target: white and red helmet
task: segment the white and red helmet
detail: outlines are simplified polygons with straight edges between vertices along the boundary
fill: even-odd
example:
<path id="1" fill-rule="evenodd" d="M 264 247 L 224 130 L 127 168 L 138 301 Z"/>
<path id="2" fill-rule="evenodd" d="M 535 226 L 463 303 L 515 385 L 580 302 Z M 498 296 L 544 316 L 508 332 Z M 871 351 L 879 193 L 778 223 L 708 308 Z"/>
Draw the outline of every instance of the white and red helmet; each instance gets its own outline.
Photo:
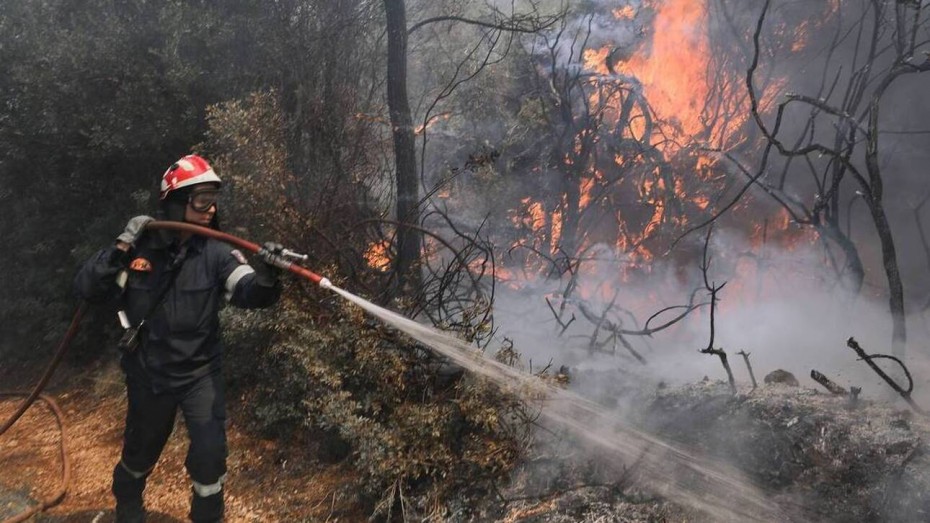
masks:
<path id="1" fill-rule="evenodd" d="M 191 154 L 183 157 L 166 170 L 162 177 L 160 189 L 160 199 L 165 200 L 172 192 L 185 187 L 203 183 L 222 183 L 220 179 L 206 160 L 199 156 Z"/>

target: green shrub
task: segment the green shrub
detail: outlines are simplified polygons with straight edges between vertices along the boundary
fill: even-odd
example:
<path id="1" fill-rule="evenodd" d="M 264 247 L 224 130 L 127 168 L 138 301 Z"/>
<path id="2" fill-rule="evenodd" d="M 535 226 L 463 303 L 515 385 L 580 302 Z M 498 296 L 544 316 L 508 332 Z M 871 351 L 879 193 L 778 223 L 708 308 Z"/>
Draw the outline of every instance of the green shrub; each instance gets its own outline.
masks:
<path id="1" fill-rule="evenodd" d="M 259 428 L 279 434 L 301 430 L 320 439 L 321 454 L 345 454 L 359 471 L 360 489 L 376 514 L 387 518 L 401 507 L 406 515 L 441 516 L 451 495 L 483 490 L 507 474 L 525 444 L 526 418 L 522 405 L 484 381 L 463 374 L 411 340 L 373 320 L 357 308 L 316 287 L 290 280 L 280 303 L 270 311 L 227 311 L 228 367 L 233 385 L 248 389 L 249 407 Z M 346 225 L 366 218 L 374 211 L 366 207 L 366 184 L 333 178 L 325 185 L 339 195 L 338 221 L 308 203 L 306 176 L 320 176 L 316 170 L 292 160 L 286 138 L 291 132 L 273 91 L 210 108 L 210 129 L 205 147 L 232 189 L 226 209 L 235 217 L 237 235 L 285 239 L 311 251 L 311 265 L 332 278 L 359 277 L 346 272 L 346 252 L 364 253 L 366 240 L 344 233 Z M 338 238 L 344 250 L 335 253 L 319 250 L 320 237 Z M 462 313 L 467 323 L 484 322 L 485 315 Z M 487 325 L 457 328 L 465 334 L 483 331 Z M 361 283 L 356 278 L 343 284 L 350 289 Z"/>
<path id="2" fill-rule="evenodd" d="M 479 493 L 509 473 L 525 444 L 525 414 L 521 405 L 498 391 L 493 385 L 451 369 L 403 336 L 365 317 L 360 310 L 348 304 L 336 306 L 334 320 L 324 323 L 314 322 L 296 306 L 299 300 L 289 296 L 277 314 L 234 313 L 229 320 L 230 357 L 236 369 L 252 368 L 255 390 L 253 411 L 260 426 L 275 430 L 293 430 L 296 425 L 321 434 L 335 434 L 350 448 L 349 457 L 360 473 L 363 493 L 376 504 L 372 510 L 384 516 L 403 500 L 407 513 L 440 514 L 450 494 Z M 258 331 L 270 334 L 264 347 L 247 348 L 238 346 Z"/>

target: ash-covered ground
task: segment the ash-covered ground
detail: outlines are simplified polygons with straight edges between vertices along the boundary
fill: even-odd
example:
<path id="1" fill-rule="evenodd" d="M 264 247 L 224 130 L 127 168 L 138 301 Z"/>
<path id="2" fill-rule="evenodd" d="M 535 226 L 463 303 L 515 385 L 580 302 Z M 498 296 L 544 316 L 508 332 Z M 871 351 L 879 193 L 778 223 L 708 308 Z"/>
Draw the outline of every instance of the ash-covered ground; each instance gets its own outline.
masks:
<path id="1" fill-rule="evenodd" d="M 812 388 L 773 383 L 732 394 L 726 382 L 708 380 L 675 388 L 661 386 L 638 396 L 634 410 L 628 413 L 650 430 L 712 460 L 735 466 L 784 510 L 784 521 L 866 521 L 899 522 L 930 521 L 930 460 L 926 444 L 930 431 L 928 418 L 892 404 L 866 400 L 851 402 L 848 396 L 836 396 Z M 588 453 L 557 464 L 557 456 L 539 460 L 513 488 L 513 499 L 535 490 L 539 495 L 512 503 L 501 520 L 543 522 L 719 521 L 719 515 L 711 516 L 664 501 L 660 492 L 643 490 L 636 482 L 635 462 L 620 470 L 601 466 L 602 457 Z"/>

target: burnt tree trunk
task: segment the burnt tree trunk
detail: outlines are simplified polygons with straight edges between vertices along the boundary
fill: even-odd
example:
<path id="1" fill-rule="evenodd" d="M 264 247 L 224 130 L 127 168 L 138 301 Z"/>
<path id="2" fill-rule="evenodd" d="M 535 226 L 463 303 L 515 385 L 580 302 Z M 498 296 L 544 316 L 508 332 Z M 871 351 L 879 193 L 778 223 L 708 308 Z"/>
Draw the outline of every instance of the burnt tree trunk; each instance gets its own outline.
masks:
<path id="1" fill-rule="evenodd" d="M 896 65 L 877 87 L 871 98 L 869 109 L 869 134 L 865 154 L 865 160 L 870 184 L 870 192 L 866 193 L 866 199 L 881 245 L 883 264 L 889 288 L 889 305 L 892 318 L 892 351 L 895 356 L 904 357 L 906 344 L 906 320 L 904 302 L 904 290 L 899 268 L 893 234 L 883 206 L 883 180 L 879 162 L 879 114 L 882 97 L 897 77 L 903 74 L 906 69 Z"/>
<path id="2" fill-rule="evenodd" d="M 889 289 L 889 306 L 892 319 L 892 352 L 895 356 L 904 357 L 906 341 L 906 330 L 903 283 L 901 278 L 892 231 L 879 196 L 873 195 L 874 200 L 868 203 L 880 242 L 884 269 Z"/>
<path id="3" fill-rule="evenodd" d="M 405 225 L 419 226 L 418 204 L 419 200 L 415 148 L 415 141 L 407 88 L 407 30 L 404 0 L 384 0 L 387 31 L 387 99 L 393 136 L 396 178 L 396 218 L 399 224 L 396 236 L 397 249 L 394 264 L 395 283 L 399 292 L 414 291 L 418 285 L 419 279 L 416 267 L 420 254 L 422 238 L 418 228 Z"/>
<path id="4" fill-rule="evenodd" d="M 845 283 L 853 295 L 859 295 L 863 286 L 865 275 L 865 269 L 857 247 L 850 238 L 848 233 L 844 233 L 839 227 L 835 220 L 830 219 L 825 223 L 815 227 L 819 234 L 834 241 L 842 251 L 845 257 L 845 263 L 849 273 L 844 275 Z"/>

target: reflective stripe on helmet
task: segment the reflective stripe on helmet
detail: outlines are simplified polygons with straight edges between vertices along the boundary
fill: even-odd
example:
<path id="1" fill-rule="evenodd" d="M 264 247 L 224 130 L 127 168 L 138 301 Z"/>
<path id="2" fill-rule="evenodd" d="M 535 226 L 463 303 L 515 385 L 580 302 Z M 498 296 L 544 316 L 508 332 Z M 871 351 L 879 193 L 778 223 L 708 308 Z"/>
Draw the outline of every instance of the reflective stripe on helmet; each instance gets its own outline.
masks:
<path id="1" fill-rule="evenodd" d="M 206 497 L 217 494 L 222 491 L 223 484 L 226 480 L 227 475 L 223 474 L 215 483 L 209 484 L 204 484 L 192 481 L 194 491 L 197 496 L 202 497 Z"/>
<path id="2" fill-rule="evenodd" d="M 254 269 L 248 265 L 241 265 L 234 269 L 225 282 L 225 290 L 226 288 L 225 298 L 227 302 L 232 299 L 233 294 L 238 283 L 244 276 L 254 273 Z"/>

